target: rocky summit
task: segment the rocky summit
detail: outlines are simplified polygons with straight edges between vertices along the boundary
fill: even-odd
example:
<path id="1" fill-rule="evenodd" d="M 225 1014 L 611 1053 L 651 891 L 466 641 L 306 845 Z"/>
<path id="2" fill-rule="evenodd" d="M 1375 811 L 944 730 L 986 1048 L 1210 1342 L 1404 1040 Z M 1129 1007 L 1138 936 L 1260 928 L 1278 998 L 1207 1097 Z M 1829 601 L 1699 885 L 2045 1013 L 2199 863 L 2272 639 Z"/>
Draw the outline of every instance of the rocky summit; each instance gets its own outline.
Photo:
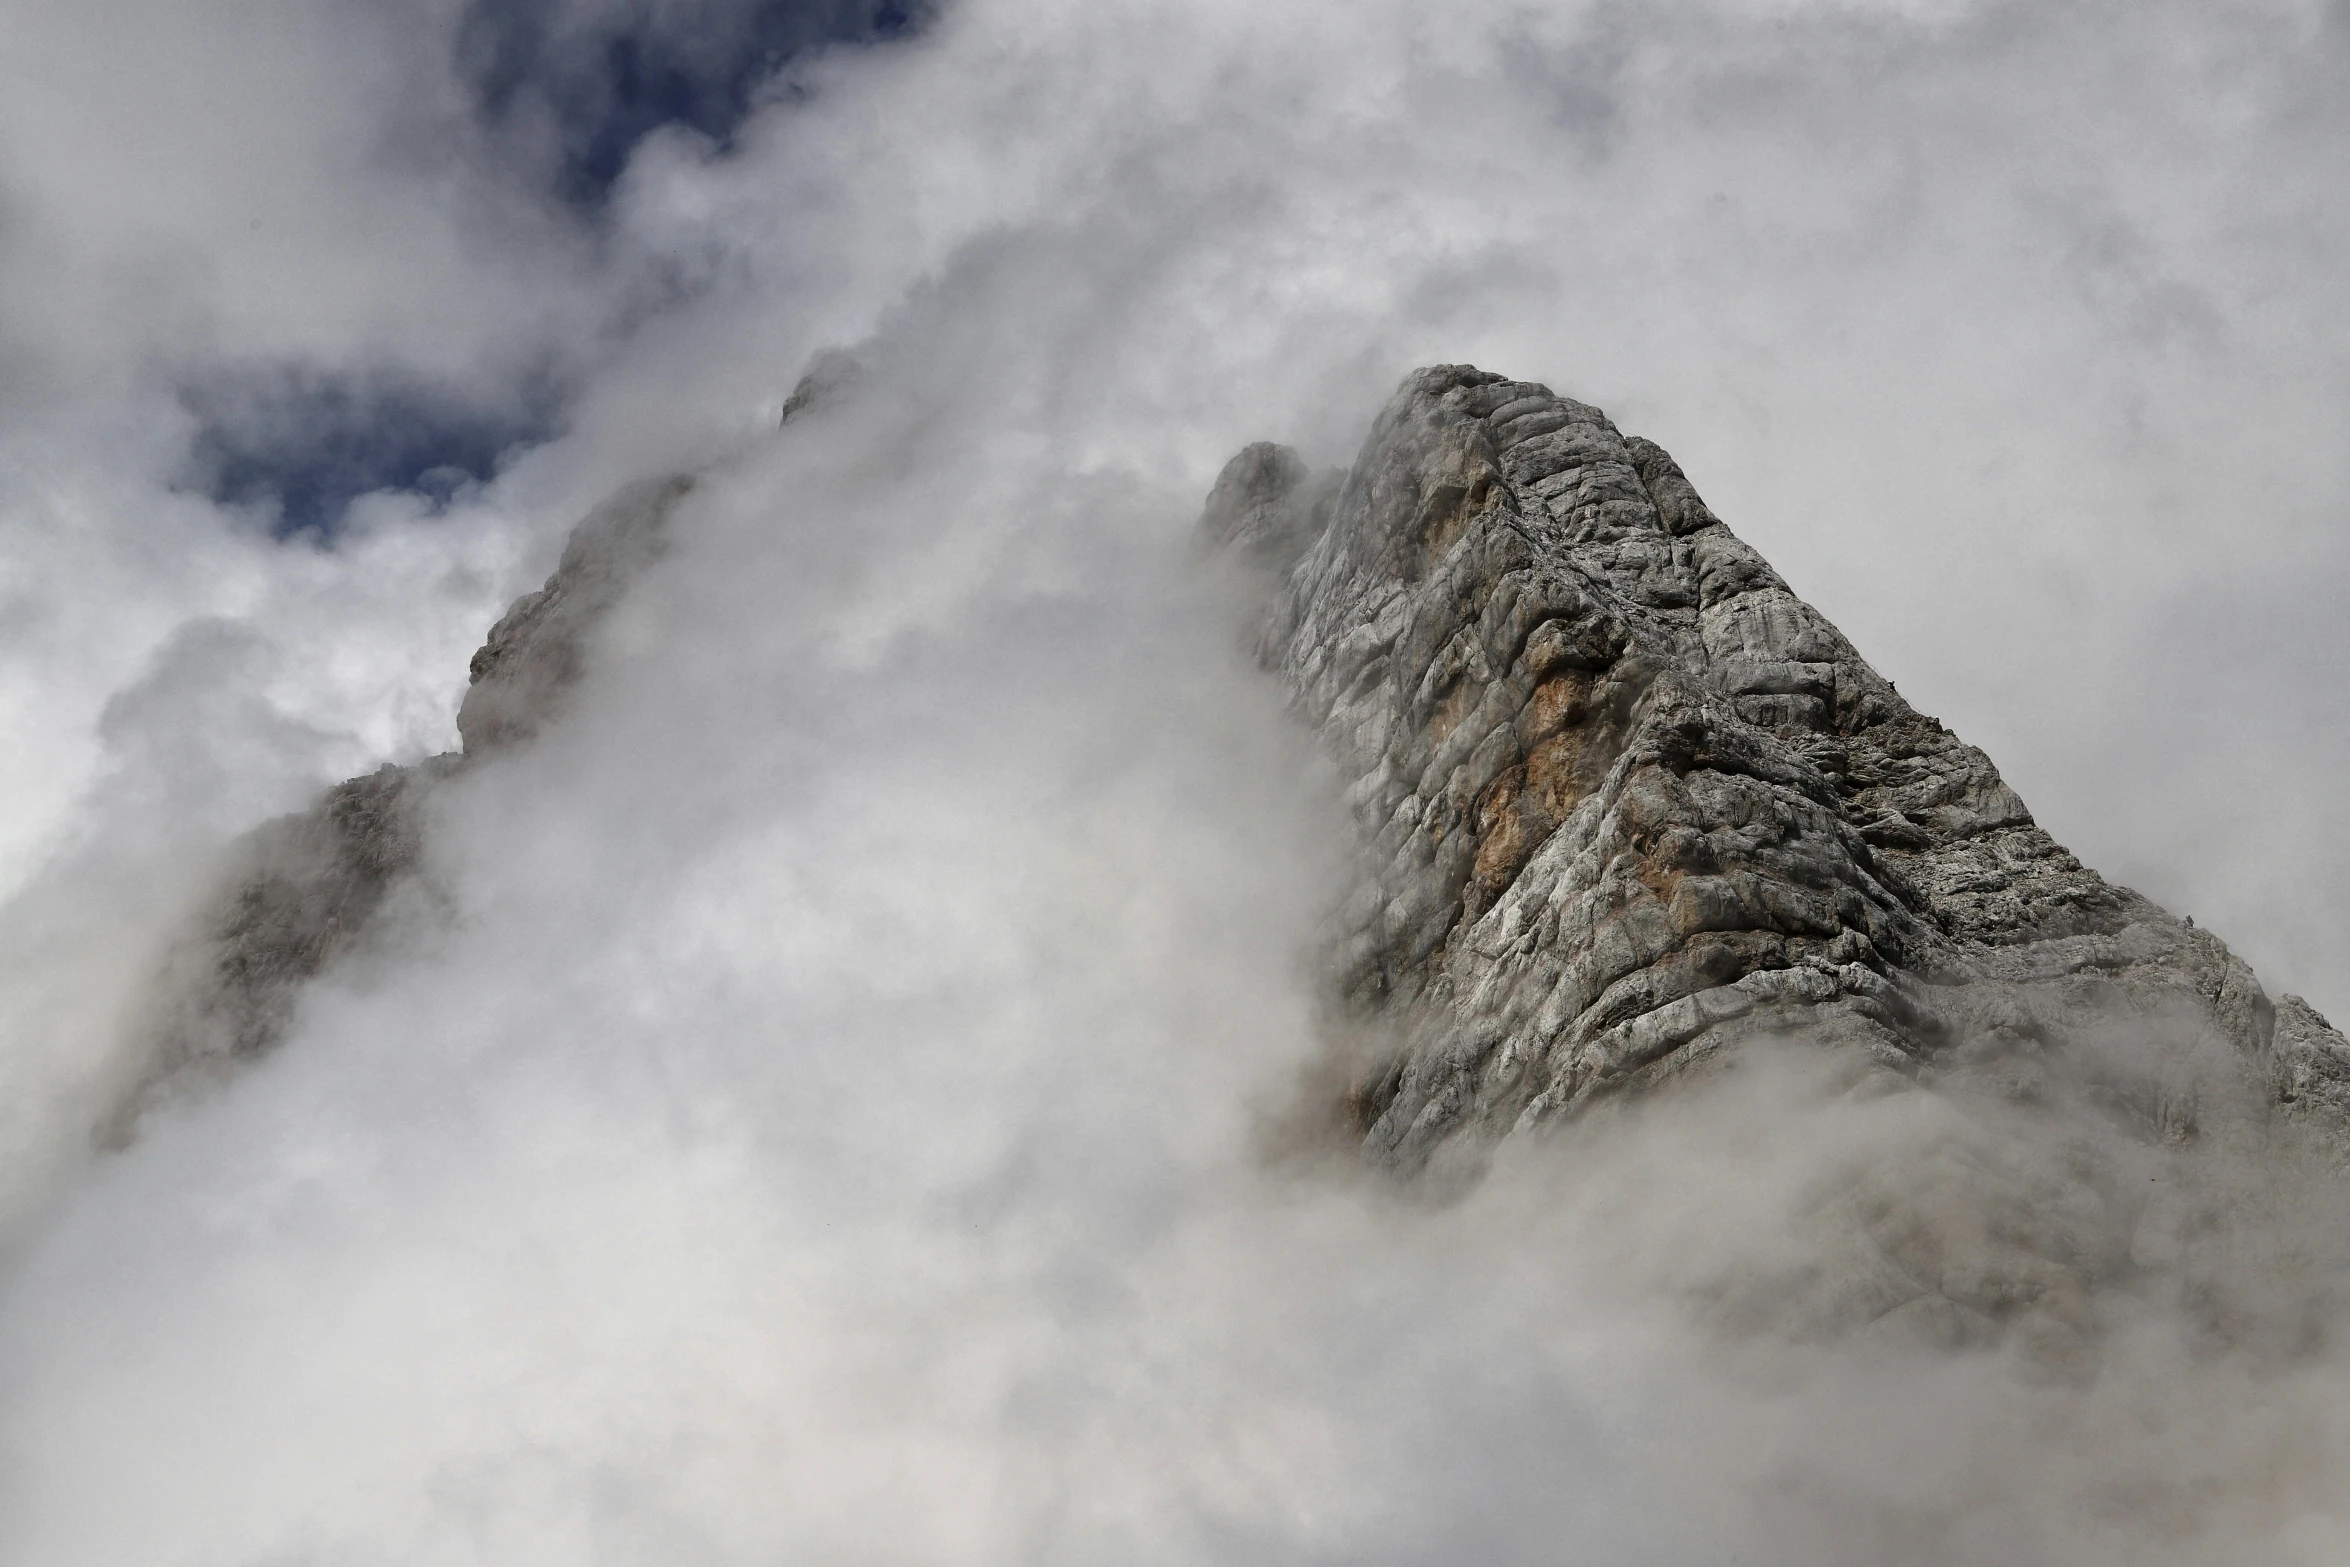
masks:
<path id="1" fill-rule="evenodd" d="M 2297 997 L 2274 1003 L 2223 941 L 2091 871 L 2044 832 L 1986 755 L 1916 709 L 1711 510 L 1669 453 L 1550 388 L 1451 364 L 1411 374 L 1378 418 L 1351 471 L 1314 476 L 1292 451 L 1262 443 L 1234 457 L 1213 490 L 1201 526 L 1265 586 L 1260 652 L 1339 763 L 1365 851 L 1358 887 L 1336 920 L 1332 960 L 1353 1130 L 1372 1161 L 1406 1172 L 1723 1066 L 1753 1037 L 1797 1038 L 1847 1057 L 1856 1076 L 1893 1084 L 1965 1083 L 2027 1102 L 2063 1078 L 2144 1139 L 2178 1145 L 2232 1122 L 2302 1122 L 2331 1133 L 2350 1106 L 2350 1048 Z"/>

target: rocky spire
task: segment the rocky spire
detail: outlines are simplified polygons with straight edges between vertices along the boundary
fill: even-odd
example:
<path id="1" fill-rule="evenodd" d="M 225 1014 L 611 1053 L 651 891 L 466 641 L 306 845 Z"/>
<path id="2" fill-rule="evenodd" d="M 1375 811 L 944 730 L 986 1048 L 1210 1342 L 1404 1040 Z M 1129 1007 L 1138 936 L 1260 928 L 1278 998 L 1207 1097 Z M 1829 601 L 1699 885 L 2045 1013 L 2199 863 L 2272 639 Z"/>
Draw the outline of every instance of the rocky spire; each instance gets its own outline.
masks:
<path id="1" fill-rule="evenodd" d="M 2043 831 L 1987 757 L 1914 708 L 1707 507 L 1670 455 L 1572 398 L 1466 366 L 1436 366 L 1406 378 L 1340 485 L 1313 482 L 1293 453 L 1252 445 L 1225 470 L 1202 524 L 1279 575 L 1260 650 L 1344 768 L 1365 848 L 1361 883 L 1337 920 L 1334 972 L 1355 1051 L 1350 1108 L 1368 1156 L 1404 1171 L 1722 1063 L 1744 1037 L 1799 1034 L 1892 1081 L 1933 1082 L 1961 1074 L 2027 1098 L 2050 1071 L 2080 1068 L 2090 1039 L 2129 1038 L 2105 1090 L 2148 1137 L 2189 1138 L 2253 1084 L 2259 1105 L 2340 1119 L 2350 1048 L 2301 1001 L 2278 1008 L 2224 943 L 2088 869 Z"/>

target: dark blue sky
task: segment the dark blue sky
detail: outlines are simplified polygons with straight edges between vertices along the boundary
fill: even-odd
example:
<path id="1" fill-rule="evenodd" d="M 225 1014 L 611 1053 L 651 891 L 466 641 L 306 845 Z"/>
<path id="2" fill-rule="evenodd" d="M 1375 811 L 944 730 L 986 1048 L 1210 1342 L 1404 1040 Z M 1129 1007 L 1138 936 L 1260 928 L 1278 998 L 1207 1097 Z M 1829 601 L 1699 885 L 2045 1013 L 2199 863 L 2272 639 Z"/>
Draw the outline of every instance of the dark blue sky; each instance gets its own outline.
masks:
<path id="1" fill-rule="evenodd" d="M 469 480 L 487 479 L 507 452 L 548 436 L 554 425 L 554 399 L 545 392 L 519 388 L 509 402 L 488 402 L 408 377 L 377 371 L 324 371 L 282 366 L 219 368 L 182 391 L 183 400 L 200 422 L 191 457 L 190 483 L 218 502 L 276 508 L 275 532 L 330 540 L 352 499 L 382 489 L 420 490 L 439 504 Z"/>

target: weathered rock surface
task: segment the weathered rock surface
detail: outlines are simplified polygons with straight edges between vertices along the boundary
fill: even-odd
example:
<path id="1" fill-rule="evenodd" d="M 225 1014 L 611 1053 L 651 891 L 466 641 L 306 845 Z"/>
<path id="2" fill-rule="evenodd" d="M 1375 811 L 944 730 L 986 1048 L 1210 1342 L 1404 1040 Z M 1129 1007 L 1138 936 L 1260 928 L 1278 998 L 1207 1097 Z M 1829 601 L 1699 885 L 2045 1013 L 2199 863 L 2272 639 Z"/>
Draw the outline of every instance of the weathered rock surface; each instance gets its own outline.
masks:
<path id="1" fill-rule="evenodd" d="M 1366 1157 L 1406 1173 L 1439 1158 L 1470 1163 L 1499 1140 L 1722 1063 L 1753 1035 L 1797 1036 L 1848 1054 L 1859 1076 L 1965 1087 L 2018 1103 L 2063 1090 L 2158 1147 L 2288 1115 L 2350 1125 L 2350 1046 L 2302 1001 L 2273 1005 L 2248 967 L 2216 937 L 2105 881 L 2050 838 L 1985 755 L 1916 710 L 1708 508 L 1668 453 L 1550 389 L 1461 366 L 1435 366 L 1405 380 L 1341 483 L 1312 480 L 1293 453 L 1259 444 L 1236 456 L 1216 485 L 1202 526 L 1276 579 L 1259 649 L 1339 761 L 1366 850 L 1359 886 L 1337 919 L 1335 979 L 1356 1051 L 1349 1105 Z M 2040 1264 L 2012 1249 L 2001 1291 Z M 1968 1312 L 1998 1303 L 1952 1294 Z"/>

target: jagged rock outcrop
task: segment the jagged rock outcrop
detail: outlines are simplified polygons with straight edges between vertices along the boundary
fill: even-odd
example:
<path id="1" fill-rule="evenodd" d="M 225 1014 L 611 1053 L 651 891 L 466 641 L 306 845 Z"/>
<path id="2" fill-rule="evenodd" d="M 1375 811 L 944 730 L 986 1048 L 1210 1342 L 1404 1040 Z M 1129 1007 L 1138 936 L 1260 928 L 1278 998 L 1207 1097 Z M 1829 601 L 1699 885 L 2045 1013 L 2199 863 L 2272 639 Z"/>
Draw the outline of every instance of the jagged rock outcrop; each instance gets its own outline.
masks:
<path id="1" fill-rule="evenodd" d="M 1335 976 L 1350 1039 L 1367 1040 L 1350 1082 L 1353 1123 L 1373 1161 L 1409 1172 L 1718 1063 L 1738 1039 L 1799 1034 L 1893 1080 L 1967 1083 L 2027 1101 L 2055 1075 L 2140 1136 L 2178 1142 L 2282 1104 L 2298 1115 L 2339 1118 L 2350 1101 L 2350 1047 L 2301 1001 L 2274 1007 L 2247 966 L 2216 937 L 2105 881 L 2049 838 L 1985 755 L 1915 709 L 1708 508 L 1668 453 L 1550 389 L 1461 366 L 1437 366 L 1407 378 L 1342 481 L 1312 479 L 1294 453 L 1252 445 L 1223 472 L 1202 525 L 1245 554 L 1270 583 L 1260 651 L 1340 762 L 1367 851 L 1359 887 L 1336 920 Z"/>
<path id="2" fill-rule="evenodd" d="M 149 1001 L 133 1087 L 99 1131 L 100 1142 L 119 1146 L 154 1104 L 270 1049 L 283 1034 L 302 986 L 359 941 L 391 890 L 421 862 L 430 796 L 437 785 L 484 759 L 525 743 L 561 714 L 569 693 L 586 670 L 594 630 L 663 547 L 668 521 L 694 480 L 674 475 L 624 489 L 578 524 L 546 585 L 514 602 L 470 662 L 470 683 L 457 718 L 462 748 L 407 767 L 389 765 L 331 788 L 308 810 L 265 823 L 234 847 L 221 896 L 167 960 Z"/>
<path id="3" fill-rule="evenodd" d="M 674 504 L 694 486 L 691 476 L 673 475 L 625 489 L 579 524 L 568 541 L 557 568 L 541 589 L 514 602 L 470 661 L 468 689 L 457 716 L 462 755 L 470 758 L 527 741 L 560 712 L 566 694 L 584 672 L 590 634 L 659 552 Z"/>
<path id="4" fill-rule="evenodd" d="M 1212 489 L 1204 508 L 1201 527 L 1216 546 L 1237 556 L 1253 570 L 1277 576 L 1287 573 L 1326 529 L 1346 476 L 1336 469 L 1314 477 L 1294 451 L 1267 441 L 1251 444 L 1228 463 Z"/>

